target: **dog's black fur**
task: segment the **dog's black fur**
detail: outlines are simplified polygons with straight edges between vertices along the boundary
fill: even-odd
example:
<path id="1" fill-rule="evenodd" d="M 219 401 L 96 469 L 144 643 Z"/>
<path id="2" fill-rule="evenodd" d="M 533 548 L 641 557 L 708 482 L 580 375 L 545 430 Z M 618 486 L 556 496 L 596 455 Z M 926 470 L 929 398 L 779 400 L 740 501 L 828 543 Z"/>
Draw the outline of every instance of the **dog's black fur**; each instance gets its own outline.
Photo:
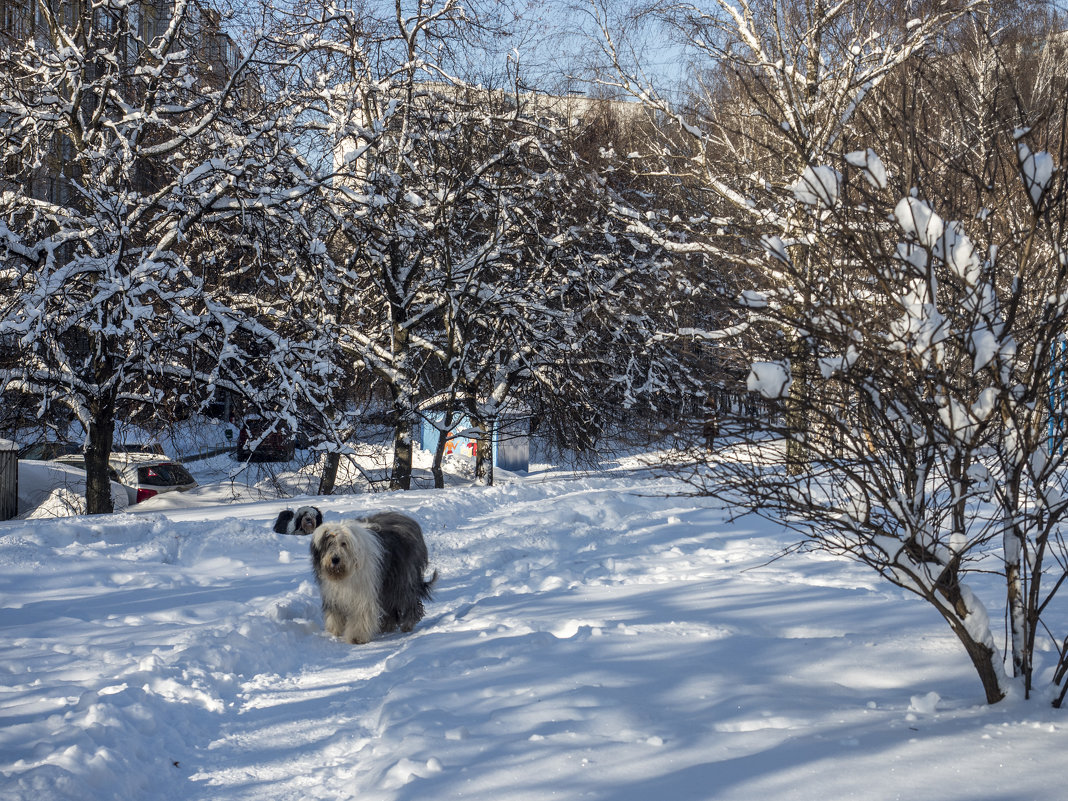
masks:
<path id="1" fill-rule="evenodd" d="M 278 534 L 292 534 L 296 535 L 309 534 L 324 521 L 320 510 L 313 506 L 301 506 L 295 512 L 287 509 L 280 513 L 272 529 Z"/>
<path id="2" fill-rule="evenodd" d="M 381 588 L 379 596 L 382 609 L 381 631 L 388 632 L 398 628 L 409 633 L 425 614 L 424 602 L 431 599 L 433 586 L 437 579 L 437 570 L 428 581 L 423 578 L 428 566 L 428 553 L 420 526 L 414 519 L 397 512 L 380 512 L 359 522 L 378 537 L 382 547 Z"/>

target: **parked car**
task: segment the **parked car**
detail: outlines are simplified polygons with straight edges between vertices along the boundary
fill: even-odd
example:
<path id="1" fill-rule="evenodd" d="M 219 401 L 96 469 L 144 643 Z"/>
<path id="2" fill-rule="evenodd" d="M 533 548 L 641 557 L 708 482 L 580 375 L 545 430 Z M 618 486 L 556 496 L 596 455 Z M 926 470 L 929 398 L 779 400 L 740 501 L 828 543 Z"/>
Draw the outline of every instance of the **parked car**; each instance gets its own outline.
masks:
<path id="1" fill-rule="evenodd" d="M 125 487 L 129 503 L 135 504 L 162 493 L 177 491 L 187 491 L 199 485 L 184 466 L 175 460 L 153 452 L 139 453 L 113 452 L 109 461 L 109 478 Z M 85 460 L 83 454 L 58 457 L 55 461 L 85 471 Z"/>
<path id="2" fill-rule="evenodd" d="M 237 446 L 237 457 L 241 460 L 264 461 L 288 461 L 293 459 L 295 454 L 295 442 L 293 434 L 288 425 L 282 421 L 270 421 L 254 415 L 245 418 L 238 433 Z M 275 430 L 269 431 L 273 425 Z"/>
<path id="3" fill-rule="evenodd" d="M 18 460 L 18 494 L 17 507 L 19 516 L 64 516 L 85 513 L 84 497 L 86 489 L 85 471 L 68 464 L 55 461 Z M 113 507 L 117 512 L 130 504 L 128 488 L 112 480 L 110 485 Z"/>
<path id="4" fill-rule="evenodd" d="M 162 493 L 177 491 L 184 492 L 195 488 L 199 485 L 186 468 L 180 463 L 167 457 L 152 453 L 120 453 L 112 455 L 108 465 L 117 473 L 119 482 L 127 487 L 131 504 L 141 502 Z"/>
<path id="5" fill-rule="evenodd" d="M 56 462 L 85 471 L 85 455 L 80 451 L 76 453 L 67 454 L 54 457 L 51 461 Z M 109 463 L 109 469 L 108 471 L 110 480 L 121 483 L 118 473 Z"/>

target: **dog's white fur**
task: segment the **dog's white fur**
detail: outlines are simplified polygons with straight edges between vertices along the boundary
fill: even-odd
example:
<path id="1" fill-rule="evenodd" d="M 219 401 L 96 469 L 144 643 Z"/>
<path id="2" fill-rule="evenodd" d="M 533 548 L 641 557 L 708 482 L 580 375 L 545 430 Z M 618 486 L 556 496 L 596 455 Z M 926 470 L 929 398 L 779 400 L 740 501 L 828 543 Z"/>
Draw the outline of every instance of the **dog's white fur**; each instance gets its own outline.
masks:
<path id="1" fill-rule="evenodd" d="M 383 552 L 377 538 L 357 521 L 324 523 L 314 530 L 312 542 L 313 566 L 321 590 L 325 627 L 328 632 L 351 643 L 360 644 L 370 642 L 378 631 L 382 613 L 379 596 Z"/>
<path id="2" fill-rule="evenodd" d="M 316 507 L 305 506 L 297 509 L 295 514 L 293 530 L 306 534 L 311 534 L 317 526 L 322 523 L 322 515 Z"/>

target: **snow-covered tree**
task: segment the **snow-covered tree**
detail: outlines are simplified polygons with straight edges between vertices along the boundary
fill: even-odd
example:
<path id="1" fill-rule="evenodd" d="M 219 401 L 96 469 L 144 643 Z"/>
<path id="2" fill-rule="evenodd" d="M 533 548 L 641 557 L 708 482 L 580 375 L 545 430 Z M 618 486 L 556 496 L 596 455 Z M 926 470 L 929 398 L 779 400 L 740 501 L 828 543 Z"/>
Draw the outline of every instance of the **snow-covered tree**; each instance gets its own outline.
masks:
<path id="1" fill-rule="evenodd" d="M 5 169 L 0 195 L 0 254 L 3 258 L 0 335 L 15 344 L 19 359 L 0 374 L 4 390 L 38 396 L 42 415 L 64 406 L 86 429 L 87 502 L 90 513 L 111 510 L 107 468 L 116 418 L 163 406 L 190 410 L 220 386 L 241 391 L 253 348 L 269 361 L 287 350 L 264 321 L 221 302 L 212 289 L 219 285 L 220 256 L 211 241 L 240 227 L 243 208 L 271 204 L 270 196 L 244 186 L 274 146 L 263 143 L 276 128 L 251 68 L 259 42 L 251 41 L 241 55 L 211 7 L 187 0 L 165 5 L 111 0 L 90 3 L 37 0 L 34 17 L 41 23 L 0 53 L 0 116 L 3 120 L 0 157 Z"/>
<path id="2" fill-rule="evenodd" d="M 455 60 L 435 46 L 451 32 L 462 41 L 479 22 L 452 2 L 419 6 L 411 15 L 376 21 L 364 13 L 334 13 L 315 46 L 325 55 L 322 125 L 336 164 L 327 206 L 335 227 L 328 239 L 337 301 L 337 339 L 342 356 L 360 367 L 347 375 L 382 388 L 393 430 L 392 488 L 410 487 L 414 425 L 427 420 L 447 435 L 465 416 L 481 435 L 480 457 L 489 456 L 488 440 L 499 414 L 512 408 L 557 410 L 569 384 L 579 405 L 606 407 L 620 400 L 634 383 L 621 342 L 632 351 L 644 351 L 657 329 L 640 310 L 640 287 L 655 284 L 663 277 L 654 248 L 626 236 L 626 224 L 610 213 L 616 198 L 591 164 L 574 156 L 572 139 L 585 124 L 566 98 L 541 95 L 524 88 L 514 56 L 507 58 L 497 86 L 474 85 L 454 73 Z M 621 386 L 591 394 L 587 380 L 603 376 Z M 489 459 L 478 459 L 483 480 L 492 481 Z M 611 351 L 623 367 L 609 366 L 603 356 Z M 331 447 L 337 453 L 346 447 L 341 435 Z M 440 448 L 434 465 L 440 482 Z"/>
<path id="3" fill-rule="evenodd" d="M 464 17 L 460 5 L 450 0 L 440 4 L 419 4 L 410 10 L 397 3 L 392 15 L 376 15 L 368 8 L 331 6 L 306 17 L 307 34 L 294 43 L 307 51 L 316 69 L 319 86 L 309 109 L 309 128 L 317 131 L 320 157 L 331 163 L 331 183 L 324 188 L 322 233 L 328 248 L 328 266 L 321 288 L 330 315 L 329 328 L 336 343 L 338 364 L 348 362 L 346 386 L 337 387 L 323 445 L 328 455 L 322 485 L 326 490 L 357 423 L 354 402 L 358 394 L 382 400 L 394 431 L 391 487 L 410 487 L 413 435 L 423 369 L 428 356 L 418 327 L 438 309 L 432 287 L 438 277 L 434 260 L 432 211 L 434 196 L 420 194 L 428 147 L 437 135 L 437 113 L 429 101 L 429 85 L 442 79 L 433 45 L 449 30 L 459 36 Z"/>
<path id="4" fill-rule="evenodd" d="M 598 79 L 628 93 L 659 115 L 661 138 L 642 150 L 641 169 L 677 177 L 703 198 L 703 213 L 672 227 L 686 238 L 685 249 L 704 248 L 713 271 L 705 284 L 722 284 L 724 263 L 736 263 L 738 239 L 757 229 L 778 236 L 791 247 L 804 228 L 804 218 L 782 201 L 783 190 L 796 183 L 806 169 L 841 153 L 869 99 L 905 62 L 941 41 L 970 9 L 983 6 L 986 0 L 925 4 L 889 4 L 867 0 L 710 0 L 704 3 L 635 3 L 620 14 L 616 4 L 595 1 L 588 4 L 609 69 Z M 649 50 L 641 48 L 650 29 L 658 30 L 688 61 L 690 79 L 683 86 L 667 85 L 648 68 Z M 804 357 L 805 339 L 788 333 L 795 349 L 792 397 L 784 401 L 785 412 L 803 424 L 799 402 L 813 373 L 812 361 Z M 811 276 L 803 269 L 796 302 L 812 305 Z M 792 469 L 802 470 L 806 452 L 799 444 L 790 445 Z M 743 290 L 759 267 L 734 272 L 736 290 Z M 793 258 L 806 258 L 801 250 Z"/>
<path id="5" fill-rule="evenodd" d="M 574 451 L 591 450 L 601 436 L 676 391 L 685 382 L 670 349 L 659 348 L 657 336 L 667 312 L 664 306 L 643 304 L 642 299 L 659 292 L 669 297 L 674 291 L 673 262 L 660 248 L 627 235 L 626 195 L 607 178 L 601 166 L 568 155 L 574 144 L 551 135 L 511 178 L 513 186 L 501 208 L 513 228 L 509 257 L 477 277 L 460 308 L 467 327 L 462 378 L 470 416 L 483 422 L 486 431 L 510 405 L 518 405 L 540 421 L 543 438 Z"/>

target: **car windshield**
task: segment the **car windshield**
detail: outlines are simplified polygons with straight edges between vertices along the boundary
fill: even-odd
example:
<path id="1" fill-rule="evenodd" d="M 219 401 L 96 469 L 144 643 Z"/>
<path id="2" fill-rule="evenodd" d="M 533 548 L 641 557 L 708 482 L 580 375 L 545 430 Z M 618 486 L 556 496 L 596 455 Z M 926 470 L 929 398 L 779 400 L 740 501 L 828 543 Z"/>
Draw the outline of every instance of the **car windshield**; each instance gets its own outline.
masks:
<path id="1" fill-rule="evenodd" d="M 288 431 L 288 425 L 283 421 L 270 421 L 259 418 L 248 418 L 245 423 L 245 427 L 250 435 L 257 436 L 261 434 L 273 425 L 275 433 L 281 434 Z"/>
<path id="2" fill-rule="evenodd" d="M 138 467 L 138 480 L 140 484 L 151 486 L 167 486 L 188 484 L 194 482 L 193 478 L 183 466 L 171 463 L 164 463 L 155 465 Z"/>

